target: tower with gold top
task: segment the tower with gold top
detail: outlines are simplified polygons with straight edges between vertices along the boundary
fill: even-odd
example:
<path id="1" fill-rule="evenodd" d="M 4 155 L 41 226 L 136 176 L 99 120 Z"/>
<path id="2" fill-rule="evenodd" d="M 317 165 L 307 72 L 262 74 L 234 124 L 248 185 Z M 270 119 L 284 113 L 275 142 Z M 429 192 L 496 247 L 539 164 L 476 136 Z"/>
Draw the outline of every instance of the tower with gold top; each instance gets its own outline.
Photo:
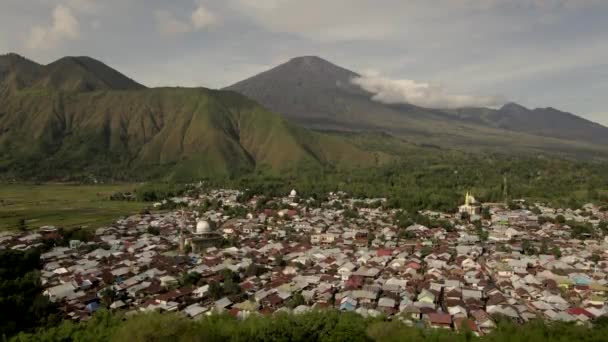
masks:
<path id="1" fill-rule="evenodd" d="M 464 205 L 459 206 L 459 213 L 461 214 L 465 213 L 469 215 L 469 217 L 476 216 L 474 215 L 479 215 L 481 212 L 481 207 L 473 195 L 469 192 L 467 192 L 465 196 L 465 200 Z"/>

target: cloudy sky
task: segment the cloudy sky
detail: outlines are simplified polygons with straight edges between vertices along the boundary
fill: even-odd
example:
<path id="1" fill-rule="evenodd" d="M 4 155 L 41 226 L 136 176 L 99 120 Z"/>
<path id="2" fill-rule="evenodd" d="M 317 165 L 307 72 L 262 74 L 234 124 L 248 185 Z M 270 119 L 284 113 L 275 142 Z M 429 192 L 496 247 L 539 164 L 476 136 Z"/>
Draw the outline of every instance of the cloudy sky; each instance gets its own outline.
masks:
<path id="1" fill-rule="evenodd" d="M 445 105 L 514 101 L 530 107 L 556 107 L 608 125 L 608 1 L 598 0 L 170 0 L 0 0 L 0 52 L 16 52 L 44 64 L 66 55 L 88 55 L 101 60 L 131 77 L 149 86 L 169 85 L 223 87 L 299 55 L 317 55 L 337 64 L 367 75 L 362 84 L 378 91 L 378 99 L 390 101 L 400 96 Z"/>

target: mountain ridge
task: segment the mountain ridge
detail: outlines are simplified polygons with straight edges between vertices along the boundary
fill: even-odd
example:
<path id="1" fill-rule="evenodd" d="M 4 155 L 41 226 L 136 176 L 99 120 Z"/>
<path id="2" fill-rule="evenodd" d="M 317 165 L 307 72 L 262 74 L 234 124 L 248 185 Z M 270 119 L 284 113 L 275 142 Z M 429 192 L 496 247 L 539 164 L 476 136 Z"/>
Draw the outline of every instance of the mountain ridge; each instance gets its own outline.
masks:
<path id="1" fill-rule="evenodd" d="M 0 98 L 0 175 L 18 178 L 67 179 L 89 175 L 113 179 L 160 179 L 185 180 L 220 177 L 230 177 L 245 173 L 258 172 L 265 174 L 291 174 L 300 170 L 322 170 L 328 168 L 371 167 L 391 159 L 386 153 L 366 151 L 344 139 L 295 126 L 278 114 L 267 111 L 256 103 L 237 93 L 203 88 L 154 88 L 150 89 L 85 91 L 70 92 L 55 90 L 44 92 L 19 91 Z"/>
<path id="2" fill-rule="evenodd" d="M 0 56 L 0 88 L 13 90 L 30 89 L 49 89 L 67 91 L 125 90 L 142 89 L 147 88 L 102 62 L 87 56 L 67 56 L 45 65 L 39 64 L 15 53 L 4 54 Z"/>
<path id="3" fill-rule="evenodd" d="M 2 55 L 0 59 L 0 177 L 7 178 L 66 179 L 91 176 L 113 179 L 162 179 L 185 180 L 218 177 L 231 177 L 247 173 L 274 175 L 314 174 L 328 170 L 376 167 L 396 160 L 409 153 L 430 153 L 445 149 L 459 149 L 469 152 L 487 152 L 549 154 L 580 158 L 608 158 L 608 150 L 597 145 L 553 137 L 545 137 L 488 126 L 496 112 L 486 108 L 478 113 L 467 110 L 465 114 L 423 108 L 411 105 L 384 105 L 371 100 L 371 95 L 349 81 L 358 74 L 314 56 L 293 59 L 278 69 L 262 75 L 271 86 L 250 89 L 271 99 L 281 98 L 276 107 L 240 93 L 238 89 L 214 90 L 203 88 L 147 88 L 91 57 L 66 57 L 44 66 L 17 55 Z M 290 115 L 280 110 L 295 104 L 298 111 Z M 251 79 L 242 84 L 250 86 Z"/>
<path id="4" fill-rule="evenodd" d="M 523 134 L 524 145 L 534 144 L 540 147 L 546 143 L 550 150 L 555 148 L 553 139 L 561 140 L 561 144 L 592 144 L 602 149 L 608 147 L 608 128 L 572 114 L 548 108 L 530 110 L 518 104 L 508 103 L 498 110 L 487 108 L 466 108 L 447 110 L 424 108 L 410 104 L 385 104 L 372 100 L 373 95 L 351 82 L 352 78 L 360 76 L 356 72 L 343 68 L 315 55 L 294 58 L 273 68 L 224 88 L 238 92 L 253 99 L 273 111 L 283 114 L 305 126 L 318 129 L 341 130 L 366 130 L 387 132 L 396 136 L 409 139 L 430 139 L 434 144 L 467 149 L 474 145 L 487 145 L 489 136 L 496 140 L 490 143 L 492 150 L 499 150 L 510 144 L 518 145 Z M 441 140 L 442 135 L 450 138 Z"/>

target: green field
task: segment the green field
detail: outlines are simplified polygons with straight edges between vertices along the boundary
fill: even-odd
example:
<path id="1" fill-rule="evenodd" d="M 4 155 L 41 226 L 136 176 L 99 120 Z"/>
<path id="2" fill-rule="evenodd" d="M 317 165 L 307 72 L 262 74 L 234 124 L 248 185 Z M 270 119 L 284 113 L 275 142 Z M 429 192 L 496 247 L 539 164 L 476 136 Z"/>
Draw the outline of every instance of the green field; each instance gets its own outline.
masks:
<path id="1" fill-rule="evenodd" d="M 36 185 L 28 184 L 0 184 L 0 230 L 17 229 L 21 218 L 25 219 L 28 228 L 34 228 L 46 225 L 53 225 L 66 228 L 76 227 L 80 226 L 94 228 L 113 222 L 123 216 L 134 214 L 146 206 L 143 202 L 110 201 L 108 196 L 117 191 L 132 191 L 136 186 L 132 184 L 112 185 L 87 185 L 53 184 Z"/>

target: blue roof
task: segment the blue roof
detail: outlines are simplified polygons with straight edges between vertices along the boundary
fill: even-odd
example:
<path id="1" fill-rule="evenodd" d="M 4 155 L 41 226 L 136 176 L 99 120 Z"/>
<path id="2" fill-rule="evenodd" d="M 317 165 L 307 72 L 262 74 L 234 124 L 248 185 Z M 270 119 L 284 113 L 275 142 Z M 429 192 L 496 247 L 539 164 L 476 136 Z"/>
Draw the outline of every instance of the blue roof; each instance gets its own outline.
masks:
<path id="1" fill-rule="evenodd" d="M 353 311 L 354 311 L 355 307 L 353 304 L 347 301 L 340 305 L 340 310 Z"/>
<path id="2" fill-rule="evenodd" d="M 99 302 L 95 302 L 97 301 L 93 302 L 92 302 L 86 305 L 86 310 L 90 312 L 94 312 L 98 310 L 100 306 Z"/>

